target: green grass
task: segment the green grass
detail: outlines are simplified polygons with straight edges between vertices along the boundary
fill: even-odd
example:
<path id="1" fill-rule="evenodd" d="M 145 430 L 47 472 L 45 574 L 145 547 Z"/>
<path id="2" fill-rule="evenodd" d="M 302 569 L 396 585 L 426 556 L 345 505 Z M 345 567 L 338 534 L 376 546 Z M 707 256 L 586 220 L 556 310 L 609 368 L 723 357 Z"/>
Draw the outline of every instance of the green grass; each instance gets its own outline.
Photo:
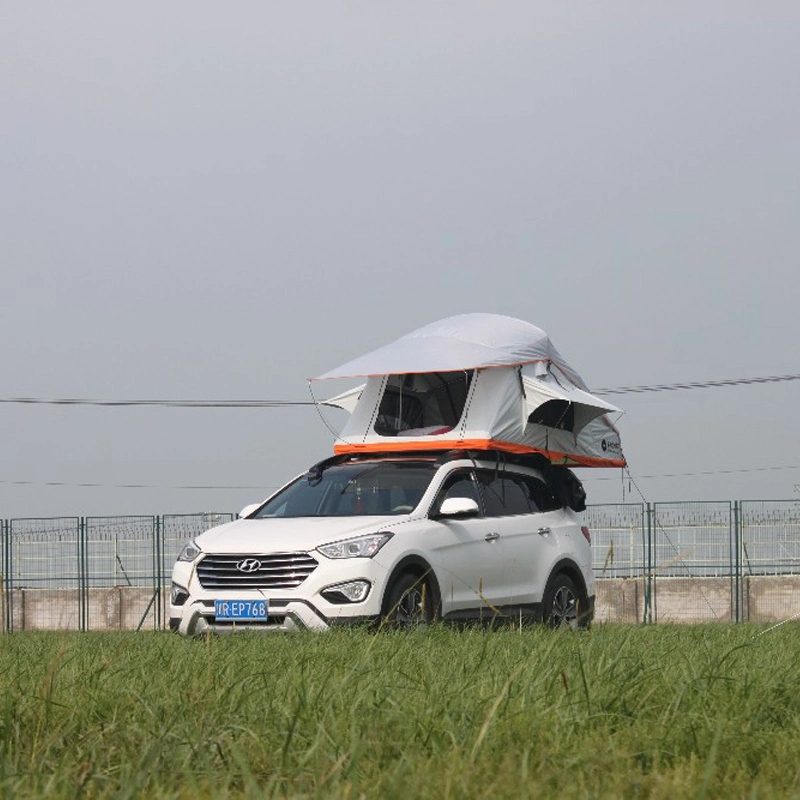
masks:
<path id="1" fill-rule="evenodd" d="M 589 632 L 455 630 L 437 627 L 405 634 L 344 630 L 323 635 L 251 636 L 187 640 L 166 633 L 13 634 L 0 637 L 0 681 L 3 687 L 0 720 L 0 797 L 353 797 L 386 798 L 537 797 L 749 798 L 800 797 L 800 625 L 787 624 L 773 629 L 751 626 L 597 626 Z"/>

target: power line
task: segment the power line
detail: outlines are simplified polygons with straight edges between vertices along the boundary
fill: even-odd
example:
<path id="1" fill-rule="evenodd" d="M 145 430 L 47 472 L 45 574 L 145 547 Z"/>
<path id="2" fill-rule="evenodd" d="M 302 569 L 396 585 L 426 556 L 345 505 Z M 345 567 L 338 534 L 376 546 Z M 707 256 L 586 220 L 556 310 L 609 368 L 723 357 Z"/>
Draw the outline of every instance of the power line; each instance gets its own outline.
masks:
<path id="1" fill-rule="evenodd" d="M 212 490 L 236 490 L 273 491 L 279 486 L 246 486 L 224 485 L 168 485 L 132 483 L 124 484 L 89 482 L 34 481 L 22 480 L 0 480 L 0 485 L 16 486 L 86 488 L 146 489 L 193 490 L 207 491 Z"/>
<path id="2" fill-rule="evenodd" d="M 280 486 L 225 485 L 172 485 L 124 483 L 74 482 L 14 480 L 0 480 L 0 485 L 14 486 L 88 488 L 138 489 L 198 490 L 206 491 L 217 490 L 273 491 Z M 675 473 L 637 475 L 636 479 L 696 477 L 778 471 L 800 470 L 800 465 L 786 465 L 738 469 L 716 470 Z M 581 481 L 619 481 L 619 476 L 601 476 L 582 472 Z"/>
<path id="3" fill-rule="evenodd" d="M 688 477 L 695 477 L 725 475 L 775 471 L 800 470 L 800 465 L 787 465 L 783 466 L 776 466 L 736 469 L 700 471 L 693 472 L 653 474 L 643 475 L 636 475 L 637 479 L 669 478 Z M 580 476 L 583 481 L 591 480 L 598 481 L 618 481 L 620 477 L 603 477 L 591 475 L 584 473 Z"/>
<path id="4" fill-rule="evenodd" d="M 594 394 L 601 395 L 624 394 L 654 392 L 709 388 L 772 383 L 800 380 L 800 374 L 788 374 L 790 375 L 730 379 L 709 381 L 635 386 L 611 388 L 605 388 L 594 390 Z"/>
<path id="5" fill-rule="evenodd" d="M 250 400 L 125 400 L 109 400 L 78 398 L 58 398 L 52 399 L 29 397 L 17 397 L 13 398 L 0 398 L 0 403 L 9 404 L 43 405 L 84 406 L 117 407 L 162 407 L 185 408 L 277 408 L 307 406 L 314 406 L 313 401 Z"/>
<path id="6" fill-rule="evenodd" d="M 111 400 L 84 398 L 60 398 L 13 397 L 0 399 L 0 404 L 83 406 L 112 407 L 155 407 L 178 408 L 277 408 L 310 407 L 320 404 L 308 400 L 301 401 L 289 400 L 197 400 L 145 399 Z M 786 375 L 661 384 L 603 388 L 592 391 L 597 395 L 616 395 L 713 388 L 796 381 L 800 379 L 800 373 Z"/>

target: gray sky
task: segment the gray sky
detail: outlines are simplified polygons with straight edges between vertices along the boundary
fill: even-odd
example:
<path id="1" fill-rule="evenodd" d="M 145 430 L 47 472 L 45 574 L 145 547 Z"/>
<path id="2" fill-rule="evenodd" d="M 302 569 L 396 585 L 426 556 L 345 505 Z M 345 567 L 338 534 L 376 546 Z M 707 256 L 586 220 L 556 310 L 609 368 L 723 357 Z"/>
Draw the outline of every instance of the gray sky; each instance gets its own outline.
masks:
<path id="1" fill-rule="evenodd" d="M 540 326 L 592 388 L 800 373 L 800 124 L 798 3 L 323 2 L 312 3 L 1 3 L 0 22 L 0 397 L 136 399 L 308 399 L 306 379 L 433 320 L 472 310 L 508 314 Z M 331 452 L 334 439 L 312 408 L 213 410 L 0 405 L 0 517 L 236 510 Z M 648 500 L 797 498 L 800 479 L 800 381 L 786 383 L 609 397 L 627 412 L 618 423 L 632 474 Z M 592 503 L 637 499 L 617 470 L 581 470 Z"/>

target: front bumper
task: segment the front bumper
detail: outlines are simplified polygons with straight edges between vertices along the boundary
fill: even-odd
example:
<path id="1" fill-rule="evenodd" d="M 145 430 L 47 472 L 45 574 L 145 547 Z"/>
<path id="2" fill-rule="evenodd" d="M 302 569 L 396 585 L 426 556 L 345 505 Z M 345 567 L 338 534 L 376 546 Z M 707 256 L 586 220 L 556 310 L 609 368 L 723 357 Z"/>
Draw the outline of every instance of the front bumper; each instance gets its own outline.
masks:
<path id="1" fill-rule="evenodd" d="M 197 601 L 182 607 L 181 617 L 171 617 L 170 624 L 181 634 L 190 636 L 208 633 L 230 633 L 238 631 L 263 631 L 292 632 L 300 630 L 324 631 L 330 627 L 329 623 L 317 610 L 302 602 L 290 602 L 284 605 L 271 600 L 269 618 L 264 622 L 219 622 L 215 619 L 213 602 Z"/>
<path id="2" fill-rule="evenodd" d="M 333 626 L 361 624 L 373 621 L 379 616 L 387 568 L 376 559 L 359 558 L 332 560 L 321 557 L 318 568 L 296 588 L 280 589 L 225 588 L 216 590 L 205 588 L 199 582 L 196 569 L 197 563 L 177 562 L 173 570 L 172 583 L 180 590 L 181 600 L 178 605 L 171 602 L 169 608 L 170 628 L 184 635 L 201 635 L 207 632 L 224 633 L 245 631 L 292 632 L 301 630 L 324 631 Z M 216 620 L 214 608 L 215 600 L 268 600 L 268 619 L 264 621 L 250 621 L 234 622 Z M 323 594 L 333 586 L 358 580 L 370 583 L 370 591 L 365 601 L 349 603 L 333 602 Z"/>
<path id="3" fill-rule="evenodd" d="M 220 622 L 215 619 L 213 601 L 200 601 L 190 602 L 179 608 L 171 608 L 170 629 L 186 636 L 203 635 L 207 633 L 223 634 L 248 631 L 269 632 L 326 631 L 335 625 L 368 623 L 374 621 L 374 616 L 341 616 L 334 618 L 327 618 L 321 611 L 305 601 L 290 601 L 270 600 L 268 619 L 264 622 Z"/>

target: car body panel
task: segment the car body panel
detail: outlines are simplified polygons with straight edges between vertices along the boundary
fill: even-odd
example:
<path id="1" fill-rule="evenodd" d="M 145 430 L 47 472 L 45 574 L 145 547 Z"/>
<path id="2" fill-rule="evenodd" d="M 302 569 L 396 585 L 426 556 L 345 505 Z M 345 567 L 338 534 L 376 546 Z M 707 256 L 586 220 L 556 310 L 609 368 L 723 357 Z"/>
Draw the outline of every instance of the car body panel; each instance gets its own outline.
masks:
<path id="1" fill-rule="evenodd" d="M 493 468 L 492 462 L 461 457 L 437 465 L 415 509 L 406 514 L 243 518 L 209 530 L 194 540 L 202 552 L 192 561 L 177 561 L 173 571 L 173 594 L 170 606 L 170 625 L 185 634 L 242 629 L 268 630 L 325 629 L 331 625 L 380 619 L 391 582 L 411 563 L 418 572 L 430 570 L 441 606 L 437 610 L 444 619 L 484 619 L 506 614 L 538 614 L 548 579 L 557 564 L 567 564 L 593 596 L 590 548 L 575 514 L 566 507 L 537 513 L 485 516 L 439 517 L 440 489 L 456 470 L 461 474 Z M 244 587 L 246 575 L 239 565 L 252 558 L 269 571 L 275 558 L 279 560 L 286 554 L 295 554 L 313 567 L 301 581 L 292 568 L 286 568 L 287 582 L 299 580 L 297 585 Z M 270 614 L 267 622 L 220 623 L 214 619 L 214 600 L 238 600 L 263 598 L 269 602 Z M 322 545 L 380 533 L 392 535 L 372 557 L 331 558 L 318 550 Z M 225 561 L 224 588 L 203 587 L 197 570 L 207 558 Z M 356 581 L 369 583 L 368 595 L 360 602 L 343 602 L 331 588 Z M 535 469 L 519 465 L 506 468 L 510 475 L 541 476 Z M 275 498 L 295 481 L 276 492 Z"/>

